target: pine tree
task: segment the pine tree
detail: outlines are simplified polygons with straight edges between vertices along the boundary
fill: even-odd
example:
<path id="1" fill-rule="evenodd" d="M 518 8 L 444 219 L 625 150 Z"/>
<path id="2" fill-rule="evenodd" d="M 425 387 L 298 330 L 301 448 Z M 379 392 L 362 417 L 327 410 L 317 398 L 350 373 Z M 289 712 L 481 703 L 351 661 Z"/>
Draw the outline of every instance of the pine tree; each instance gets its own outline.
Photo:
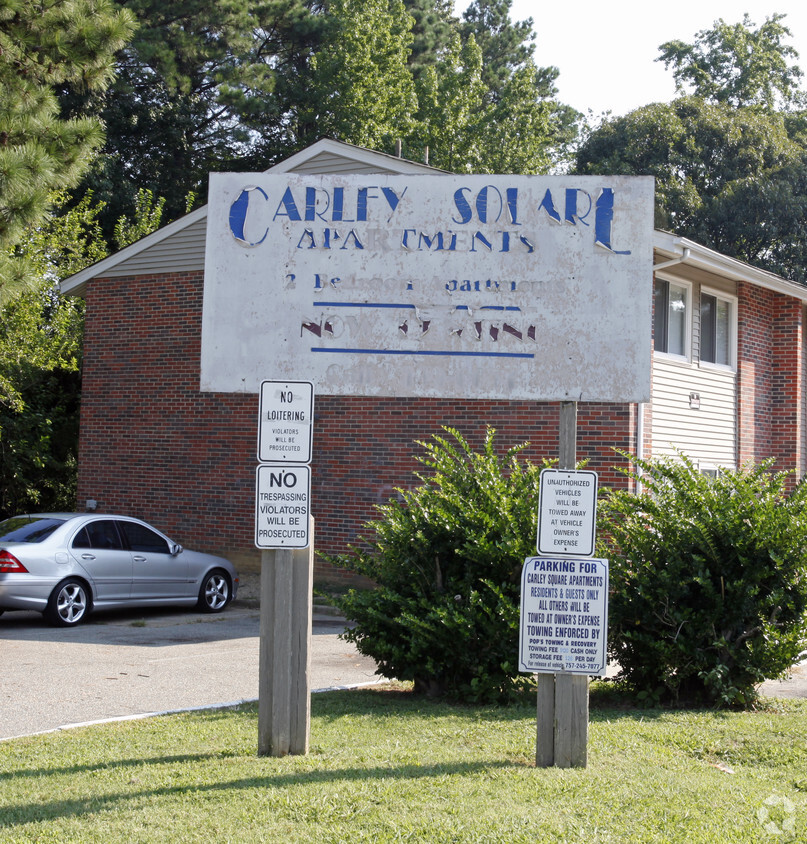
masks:
<path id="1" fill-rule="evenodd" d="M 119 58 L 117 79 L 99 113 L 108 128 L 104 154 L 84 183 L 107 205 L 101 221 L 109 239 L 118 216 L 136 213 L 137 189 L 146 189 L 165 198 L 165 221 L 174 220 L 184 212 L 187 195 L 193 191 L 204 198 L 209 171 L 262 169 L 298 147 L 289 110 L 310 98 L 308 60 L 312 49 L 320 44 L 328 24 L 315 0 L 128 0 L 126 7 L 136 15 L 139 29 Z"/>
<path id="2" fill-rule="evenodd" d="M 9 299 L 28 281 L 28 266 L 12 250 L 48 212 L 51 190 L 74 186 L 103 140 L 102 124 L 92 117 L 66 118 L 61 117 L 56 90 L 102 91 L 111 83 L 114 67 L 114 54 L 131 34 L 133 21 L 129 12 L 118 9 L 108 0 L 0 0 L 0 303 Z"/>

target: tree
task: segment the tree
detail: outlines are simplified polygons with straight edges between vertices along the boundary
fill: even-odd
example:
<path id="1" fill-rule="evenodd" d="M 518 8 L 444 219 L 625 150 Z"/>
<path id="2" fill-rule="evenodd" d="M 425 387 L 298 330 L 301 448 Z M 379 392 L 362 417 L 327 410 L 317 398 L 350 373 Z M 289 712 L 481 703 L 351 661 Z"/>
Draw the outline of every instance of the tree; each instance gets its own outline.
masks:
<path id="1" fill-rule="evenodd" d="M 413 21 L 412 28 L 412 46 L 408 62 L 416 82 L 426 67 L 433 66 L 446 50 L 450 49 L 451 40 L 456 31 L 456 20 L 453 16 L 453 3 L 448 0 L 404 0 L 404 4 Z"/>
<path id="2" fill-rule="evenodd" d="M 318 134 L 338 138 L 355 144 L 391 151 L 395 140 L 410 133 L 417 104 L 412 76 L 408 63 L 412 41 L 412 21 L 401 0 L 331 0 L 328 12 L 333 26 L 332 39 L 315 53 L 311 61 L 313 72 L 311 83 L 314 113 L 308 115 L 308 122 L 316 125 Z"/>
<path id="3" fill-rule="evenodd" d="M 683 92 L 688 86 L 692 94 L 710 102 L 725 103 L 734 107 L 762 106 L 768 109 L 799 104 L 804 96 L 797 90 L 803 72 L 790 61 L 798 58 L 798 52 L 791 46 L 782 42 L 793 34 L 782 22 L 786 15 L 775 14 L 756 30 L 747 13 L 742 22 L 731 25 L 719 18 L 711 29 L 698 32 L 694 43 L 689 44 L 678 40 L 666 42 L 660 46 L 661 56 L 657 60 L 672 68 L 678 91 Z"/>
<path id="4" fill-rule="evenodd" d="M 484 153 L 484 172 L 540 173 L 552 166 L 557 168 L 568 163 L 572 146 L 579 133 L 581 115 L 570 107 L 558 102 L 556 83 L 559 73 L 557 67 L 538 67 L 534 59 L 534 46 L 533 18 L 514 23 L 509 16 L 513 0 L 474 0 L 464 13 L 460 28 L 464 41 L 473 38 L 479 46 L 482 58 L 482 80 L 486 87 L 485 101 L 489 109 L 482 124 L 489 130 L 477 141 Z"/>
<path id="5" fill-rule="evenodd" d="M 105 99 L 64 97 L 62 106 L 77 114 L 98 114 L 107 125 L 107 142 L 83 186 L 105 203 L 101 218 L 105 238 L 112 240 L 116 219 L 135 214 L 138 189 L 165 197 L 164 222 L 183 214 L 188 193 L 205 194 L 207 173 L 219 170 L 261 170 L 326 135 L 391 153 L 400 138 L 409 156 L 420 159 L 428 145 L 433 163 L 461 170 L 507 168 L 539 173 L 557 159 L 552 152 L 573 137 L 575 113 L 555 101 L 555 68 L 537 68 L 532 61 L 531 22 L 509 23 L 510 0 L 477 0 L 475 17 L 463 30 L 446 0 L 233 0 L 224 3 L 195 0 L 166 4 L 160 0 L 132 0 L 125 5 L 137 15 L 138 31 L 118 59 L 118 79 Z M 477 74 L 472 34 L 477 29 L 486 46 L 481 55 L 482 97 L 458 89 L 457 81 Z M 458 125 L 450 120 L 472 100 L 480 105 Z M 456 106 L 443 98 L 460 94 Z"/>
<path id="6" fill-rule="evenodd" d="M 83 299 L 60 295 L 57 283 L 109 254 L 99 221 L 103 208 L 90 193 L 70 208 L 66 191 L 50 196 L 52 210 L 14 251 L 29 267 L 30 287 L 0 308 L 0 517 L 37 509 L 62 510 L 75 508 L 83 324 Z M 119 248 L 158 227 L 163 201 L 141 193 L 138 214 L 132 219 L 120 218 L 116 227 Z"/>
<path id="7" fill-rule="evenodd" d="M 110 83 L 114 72 L 114 54 L 133 32 L 132 14 L 118 8 L 109 0 L 45 0 L 0 0 L 0 303 L 7 302 L 27 280 L 27 270 L 19 255 L 12 251 L 26 233 L 46 216 L 52 190 L 75 186 L 103 138 L 102 123 L 91 117 L 65 118 L 60 114 L 57 90 L 103 91 Z"/>
<path id="8" fill-rule="evenodd" d="M 31 271 L 29 287 L 0 309 L 0 517 L 37 509 L 74 509 L 75 497 L 81 350 L 83 331 L 83 300 L 59 296 L 56 282 L 107 255 L 98 220 L 99 207 L 88 196 L 73 209 L 64 212 L 65 193 L 49 197 L 54 212 L 47 215 L 16 250 Z"/>
<path id="9" fill-rule="evenodd" d="M 74 107 L 93 110 L 108 127 L 104 154 L 85 183 L 106 206 L 101 218 L 106 236 L 111 238 L 114 222 L 122 215 L 134 215 L 138 188 L 165 198 L 165 220 L 170 221 L 184 213 L 186 197 L 191 193 L 205 196 L 207 173 L 217 170 L 265 168 L 282 153 L 295 150 L 295 123 L 288 118 L 291 103 L 304 103 L 309 96 L 308 65 L 311 49 L 321 42 L 327 21 L 313 0 L 233 0 L 223 3 L 206 0 L 181 0 L 169 3 L 158 0 L 132 0 L 125 5 L 137 16 L 138 29 L 130 44 L 118 55 L 118 78 L 104 101 L 86 101 Z"/>
<path id="10" fill-rule="evenodd" d="M 482 55 L 472 36 L 462 45 L 459 36 L 455 34 L 448 48 L 433 65 L 425 68 L 417 80 L 418 115 L 417 126 L 408 141 L 407 154 L 414 158 L 420 158 L 428 150 L 429 161 L 433 165 L 452 172 L 466 169 L 473 172 L 482 166 L 481 149 L 478 136 L 484 121 L 486 88 L 482 80 Z"/>
<path id="11" fill-rule="evenodd" d="M 460 30 L 464 39 L 473 37 L 481 51 L 483 67 L 483 79 L 491 97 L 495 101 L 500 97 L 502 89 L 516 71 L 532 61 L 534 47 L 533 18 L 514 23 L 509 16 L 513 0 L 473 0 L 464 13 Z M 541 93 L 546 96 L 552 93 L 546 86 Z"/>
<path id="12" fill-rule="evenodd" d="M 605 120 L 579 148 L 576 171 L 585 175 L 598 173 L 648 175 L 656 176 L 656 225 L 696 239 L 709 246 L 751 261 L 755 256 L 742 254 L 722 232 L 720 215 L 714 214 L 717 206 L 727 209 L 738 183 L 748 184 L 796 160 L 800 150 L 791 142 L 782 116 L 751 109 L 736 109 L 724 104 L 712 104 L 696 97 L 681 97 L 668 104 L 654 104 L 640 108 L 624 116 Z"/>
<path id="13" fill-rule="evenodd" d="M 718 20 L 713 29 L 698 33 L 695 43 L 668 42 L 661 47 L 664 64 L 672 66 L 680 90 L 689 83 L 697 95 L 682 96 L 667 104 L 651 104 L 620 117 L 606 119 L 579 147 L 575 172 L 650 175 L 656 176 L 656 225 L 696 240 L 709 247 L 797 281 L 807 281 L 807 235 L 803 223 L 807 202 L 807 112 L 794 110 L 803 95 L 795 88 L 802 74 L 792 62 L 798 54 L 782 40 L 790 32 L 781 24 L 782 15 L 775 15 L 756 31 L 747 19 L 731 27 Z"/>

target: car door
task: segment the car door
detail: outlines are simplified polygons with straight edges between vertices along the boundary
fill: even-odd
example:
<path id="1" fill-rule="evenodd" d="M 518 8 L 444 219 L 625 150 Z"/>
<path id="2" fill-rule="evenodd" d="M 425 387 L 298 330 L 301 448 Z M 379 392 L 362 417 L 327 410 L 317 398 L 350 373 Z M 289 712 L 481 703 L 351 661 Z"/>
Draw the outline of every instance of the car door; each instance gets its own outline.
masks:
<path id="1" fill-rule="evenodd" d="M 75 560 L 87 573 L 93 582 L 95 602 L 127 600 L 131 593 L 133 567 L 132 554 L 123 547 L 123 540 L 113 519 L 96 519 L 86 523 L 71 540 L 70 551 Z"/>
<path id="2" fill-rule="evenodd" d="M 194 596 L 194 586 L 190 581 L 187 562 L 181 553 L 172 555 L 170 545 L 167 539 L 144 524 L 135 521 L 119 520 L 118 525 L 125 543 L 132 553 L 133 569 L 131 596 L 133 600 L 162 599 L 173 599 Z"/>

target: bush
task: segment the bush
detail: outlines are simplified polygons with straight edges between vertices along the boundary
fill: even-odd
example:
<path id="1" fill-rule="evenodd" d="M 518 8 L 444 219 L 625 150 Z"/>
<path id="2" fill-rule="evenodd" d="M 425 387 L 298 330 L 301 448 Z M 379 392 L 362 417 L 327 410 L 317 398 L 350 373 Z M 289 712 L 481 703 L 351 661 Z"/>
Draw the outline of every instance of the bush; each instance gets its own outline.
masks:
<path id="1" fill-rule="evenodd" d="M 476 454 L 456 430 L 446 429 L 451 439 L 436 436 L 421 445 L 427 453 L 418 458 L 427 472 L 415 474 L 421 484 L 412 490 L 398 490 L 400 498 L 378 508 L 379 518 L 364 526 L 374 537 L 331 562 L 372 578 L 377 589 L 350 592 L 337 602 L 356 627 L 343 634 L 360 652 L 375 659 L 383 676 L 414 681 L 416 690 L 471 701 L 506 701 L 533 681 L 517 671 L 521 569 L 526 558 L 535 552 L 540 466 L 518 462 L 519 446 L 498 457 L 494 449 L 494 431 L 488 430 L 482 450 Z"/>
<path id="2" fill-rule="evenodd" d="M 783 677 L 804 651 L 806 642 L 807 576 L 807 484 L 800 484 L 788 495 L 788 474 L 771 472 L 772 461 L 740 471 L 724 471 L 716 479 L 701 475 L 691 461 L 680 455 L 678 459 L 634 460 L 641 469 L 645 495 L 612 489 L 600 504 L 600 535 L 607 537 L 599 554 L 610 559 L 609 651 L 621 668 L 621 677 L 646 700 L 684 700 L 721 706 L 748 705 L 756 698 L 756 685 L 765 679 Z"/>

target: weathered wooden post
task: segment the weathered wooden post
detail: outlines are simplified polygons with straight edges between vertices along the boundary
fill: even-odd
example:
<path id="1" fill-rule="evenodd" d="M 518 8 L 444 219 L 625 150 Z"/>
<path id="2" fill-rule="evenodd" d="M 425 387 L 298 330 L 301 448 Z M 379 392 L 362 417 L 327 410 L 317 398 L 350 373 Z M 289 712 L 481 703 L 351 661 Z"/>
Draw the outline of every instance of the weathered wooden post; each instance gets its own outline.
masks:
<path id="1" fill-rule="evenodd" d="M 589 678 L 585 675 L 559 674 L 538 674 L 537 713 L 536 767 L 585 767 L 587 763 L 588 719 L 588 694 Z M 559 469 L 575 469 L 576 460 L 577 402 L 561 402 L 559 421 Z"/>
<path id="2" fill-rule="evenodd" d="M 314 531 L 312 518 L 310 531 L 311 543 L 307 548 L 298 550 L 286 549 L 263 551 L 261 556 L 258 755 L 282 756 L 308 753 L 310 733 L 310 680 L 312 616 L 313 540 Z"/>

